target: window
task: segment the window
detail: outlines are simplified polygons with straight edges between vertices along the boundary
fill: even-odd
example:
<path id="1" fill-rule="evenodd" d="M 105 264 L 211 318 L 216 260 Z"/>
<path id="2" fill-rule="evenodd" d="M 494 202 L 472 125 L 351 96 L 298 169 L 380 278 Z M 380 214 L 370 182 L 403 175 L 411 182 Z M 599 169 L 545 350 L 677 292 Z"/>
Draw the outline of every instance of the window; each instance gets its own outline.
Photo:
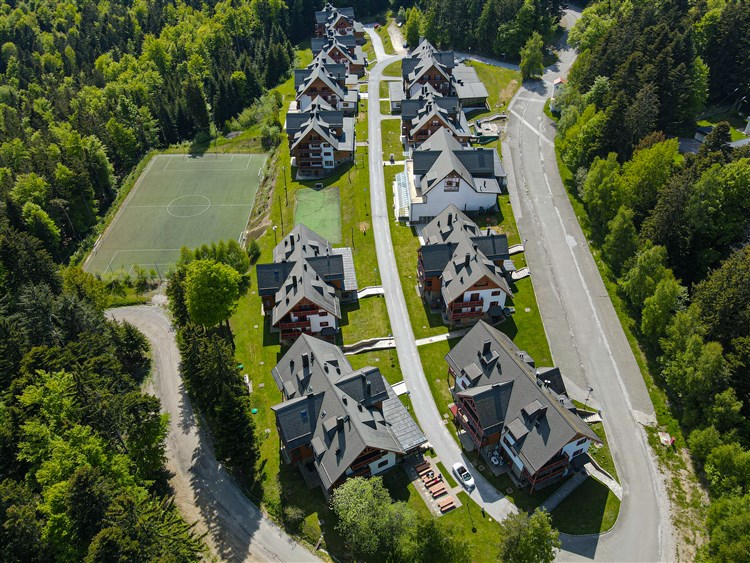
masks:
<path id="1" fill-rule="evenodd" d="M 319 311 L 319 316 L 322 317 L 328 316 L 326 315 L 329 314 L 325 311 L 321 311 L 320 313 Z"/>
<path id="2" fill-rule="evenodd" d="M 501 293 L 501 291 L 499 290 L 495 291 L 492 291 L 491 295 L 494 296 L 499 296 Z"/>
<path id="3" fill-rule="evenodd" d="M 490 307 L 494 307 L 499 305 L 499 302 L 495 301 L 494 301 L 490 303 Z"/>
<path id="4" fill-rule="evenodd" d="M 576 443 L 577 447 L 579 445 L 581 445 L 587 441 L 587 438 L 583 438 L 579 440 Z"/>
<path id="5" fill-rule="evenodd" d="M 576 450 L 572 455 L 571 457 L 575 457 L 583 452 L 583 448 Z"/>
<path id="6" fill-rule="evenodd" d="M 320 325 L 322 327 L 328 327 L 329 325 L 329 323 L 327 322 L 321 322 Z"/>
<path id="7" fill-rule="evenodd" d="M 390 460 L 386 459 L 382 461 L 381 461 L 377 464 L 377 468 L 382 468 L 387 466 L 390 462 Z"/>

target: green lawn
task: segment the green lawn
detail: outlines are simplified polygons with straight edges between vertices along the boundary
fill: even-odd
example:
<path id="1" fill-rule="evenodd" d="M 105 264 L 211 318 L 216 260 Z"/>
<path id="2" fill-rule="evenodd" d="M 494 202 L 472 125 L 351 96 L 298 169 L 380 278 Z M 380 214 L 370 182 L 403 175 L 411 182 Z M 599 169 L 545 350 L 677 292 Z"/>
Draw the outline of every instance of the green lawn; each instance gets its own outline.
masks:
<path id="1" fill-rule="evenodd" d="M 379 94 L 380 98 L 389 98 L 389 81 L 383 80 L 379 82 Z"/>
<path id="2" fill-rule="evenodd" d="M 595 423 L 590 425 L 591 429 L 596 433 L 603 443 L 602 447 L 597 447 L 593 444 L 589 449 L 588 454 L 606 471 L 617 480 L 619 481 L 617 471 L 613 461 L 606 434 L 602 423 Z"/>
<path id="3" fill-rule="evenodd" d="M 456 487 L 457 483 L 452 474 L 452 472 L 446 469 L 442 462 L 438 462 L 437 465 L 438 469 L 442 474 L 444 479 L 446 480 L 450 487 Z"/>
<path id="4" fill-rule="evenodd" d="M 374 65 L 377 59 L 375 51 L 371 41 L 368 35 L 366 35 L 365 43 L 362 48 L 368 61 L 370 65 Z"/>
<path id="5" fill-rule="evenodd" d="M 360 99 L 359 104 L 359 111 L 355 119 L 355 138 L 357 142 L 367 141 L 368 137 L 368 122 L 367 118 L 368 104 L 368 99 Z"/>
<path id="6" fill-rule="evenodd" d="M 394 154 L 395 160 L 403 160 L 403 145 L 400 139 L 401 127 L 401 123 L 400 119 L 388 119 L 381 122 L 382 139 L 384 156 L 384 160 L 390 159 L 390 154 Z"/>
<path id="7" fill-rule="evenodd" d="M 381 372 L 387 381 L 392 385 L 401 382 L 403 379 L 397 354 L 395 349 L 387 349 L 346 356 L 354 369 L 360 369 L 367 366 L 377 367 Z"/>
<path id="8" fill-rule="evenodd" d="M 712 126 L 724 121 L 729 122 L 730 128 L 731 140 L 734 141 L 740 140 L 746 138 L 743 132 L 747 124 L 746 120 L 741 117 L 736 113 L 731 113 L 726 112 L 717 114 L 697 122 L 697 126 Z"/>
<path id="9" fill-rule="evenodd" d="M 361 299 L 354 303 L 342 304 L 341 336 L 339 342 L 343 339 L 343 343 L 352 344 L 365 339 L 377 337 L 387 337 L 391 332 L 385 301 L 380 295 Z"/>
<path id="10" fill-rule="evenodd" d="M 383 115 L 390 115 L 391 111 L 390 100 L 381 100 L 380 103 L 380 110 Z"/>
<path id="11" fill-rule="evenodd" d="M 480 112 L 471 112 L 470 119 L 473 119 L 494 113 L 504 111 L 521 83 L 521 76 L 519 71 L 509 69 L 474 61 L 467 61 L 466 64 L 475 68 L 479 78 L 484 84 L 489 94 L 488 102 L 489 110 Z"/>
<path id="12" fill-rule="evenodd" d="M 402 67 L 402 61 L 398 60 L 390 64 L 382 71 L 385 76 L 392 76 L 401 77 Z"/>
<path id="13" fill-rule="evenodd" d="M 447 513 L 439 518 L 439 523 L 458 536 L 467 540 L 470 552 L 470 559 L 475 562 L 496 561 L 498 552 L 497 538 L 500 531 L 499 524 L 484 512 L 470 498 L 466 493 L 459 493 L 458 498 L 463 505 Z M 409 481 L 403 470 L 397 468 L 384 475 L 384 483 L 394 500 L 405 502 L 419 514 L 426 516 L 431 514 L 415 487 Z"/>
<path id="14" fill-rule="evenodd" d="M 589 477 L 559 505 L 551 513 L 554 526 L 561 532 L 572 534 L 595 534 L 605 532 L 611 529 L 616 522 L 621 502 L 607 487 L 595 479 Z"/>
<path id="15" fill-rule="evenodd" d="M 387 29 L 393 20 L 388 18 L 385 24 L 382 25 L 376 30 L 382 41 L 384 49 L 387 55 L 392 55 L 396 53 L 394 48 Z"/>

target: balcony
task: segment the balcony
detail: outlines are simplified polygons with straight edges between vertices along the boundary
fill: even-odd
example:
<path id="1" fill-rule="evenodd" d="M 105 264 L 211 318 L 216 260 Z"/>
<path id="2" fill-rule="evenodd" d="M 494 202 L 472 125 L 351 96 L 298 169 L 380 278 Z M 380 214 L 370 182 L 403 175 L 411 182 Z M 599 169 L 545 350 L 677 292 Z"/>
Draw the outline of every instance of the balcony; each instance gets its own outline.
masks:
<path id="1" fill-rule="evenodd" d="M 280 322 L 279 327 L 282 331 L 290 329 L 308 328 L 312 325 L 309 320 L 302 320 L 304 321 L 292 322 Z"/>
<path id="2" fill-rule="evenodd" d="M 483 315 L 483 313 L 480 309 L 479 311 L 459 312 L 451 312 L 450 317 L 451 320 L 455 319 L 466 318 L 473 318 L 478 317 Z"/>
<path id="3" fill-rule="evenodd" d="M 479 307 L 483 306 L 483 299 L 473 301 L 453 301 L 451 304 L 451 308 L 454 309 L 474 307 Z"/>
<path id="4" fill-rule="evenodd" d="M 310 335 L 314 334 L 309 330 L 304 330 L 300 331 L 298 330 L 294 330 L 284 331 L 282 329 L 280 335 L 281 340 L 295 340 L 301 336 L 302 334 L 306 334 Z"/>

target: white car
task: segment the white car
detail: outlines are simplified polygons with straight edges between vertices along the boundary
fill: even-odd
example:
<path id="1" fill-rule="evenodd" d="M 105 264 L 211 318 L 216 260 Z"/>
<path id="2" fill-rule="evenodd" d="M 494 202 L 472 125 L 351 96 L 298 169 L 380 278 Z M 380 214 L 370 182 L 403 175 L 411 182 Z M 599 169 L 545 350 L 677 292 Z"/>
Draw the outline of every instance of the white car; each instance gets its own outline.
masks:
<path id="1" fill-rule="evenodd" d="M 458 462 L 451 467 L 454 473 L 465 489 L 470 492 L 474 490 L 475 486 L 475 483 L 473 478 L 469 472 L 463 464 Z"/>

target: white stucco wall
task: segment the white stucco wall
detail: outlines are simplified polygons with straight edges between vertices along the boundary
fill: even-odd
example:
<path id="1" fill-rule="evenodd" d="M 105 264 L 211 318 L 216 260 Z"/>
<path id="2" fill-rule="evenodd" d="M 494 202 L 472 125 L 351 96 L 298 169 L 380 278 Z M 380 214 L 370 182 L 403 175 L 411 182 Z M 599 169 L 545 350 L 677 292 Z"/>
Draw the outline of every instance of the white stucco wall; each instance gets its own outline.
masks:
<path id="1" fill-rule="evenodd" d="M 430 190 L 423 198 L 423 203 L 411 203 L 410 221 L 418 221 L 420 217 L 434 217 L 441 213 L 448 205 L 453 204 L 462 211 L 477 211 L 481 208 L 488 209 L 496 205 L 498 194 L 492 193 L 478 193 L 461 178 L 458 191 L 444 191 L 444 180 Z"/>
<path id="2" fill-rule="evenodd" d="M 389 452 L 378 460 L 370 464 L 369 465 L 372 476 L 383 472 L 394 466 L 396 463 L 396 456 L 394 452 Z M 387 461 L 388 463 L 382 467 L 378 467 L 378 464 L 382 463 Z"/>
<path id="3" fill-rule="evenodd" d="M 479 294 L 479 299 L 484 300 L 482 310 L 486 313 L 493 302 L 497 301 L 499 306 L 503 307 L 505 306 L 506 294 L 501 290 L 497 288 L 489 288 L 491 289 L 473 290 L 465 292 L 464 297 L 462 301 L 467 302 L 471 301 L 472 294 Z M 499 290 L 500 294 L 493 296 L 492 293 Z"/>
<path id="4" fill-rule="evenodd" d="M 315 315 L 310 315 L 309 317 L 311 324 L 311 330 L 314 332 L 318 332 L 322 329 L 321 322 L 328 322 L 329 327 L 337 328 L 336 317 L 330 314 L 325 315 L 327 316 Z"/>
<path id="5" fill-rule="evenodd" d="M 574 452 L 581 448 L 582 450 L 579 455 L 587 452 L 590 446 L 591 441 L 587 439 L 583 444 L 577 445 L 576 444 L 577 441 L 574 441 L 566 445 L 562 450 L 569 458 L 572 458 Z"/>

